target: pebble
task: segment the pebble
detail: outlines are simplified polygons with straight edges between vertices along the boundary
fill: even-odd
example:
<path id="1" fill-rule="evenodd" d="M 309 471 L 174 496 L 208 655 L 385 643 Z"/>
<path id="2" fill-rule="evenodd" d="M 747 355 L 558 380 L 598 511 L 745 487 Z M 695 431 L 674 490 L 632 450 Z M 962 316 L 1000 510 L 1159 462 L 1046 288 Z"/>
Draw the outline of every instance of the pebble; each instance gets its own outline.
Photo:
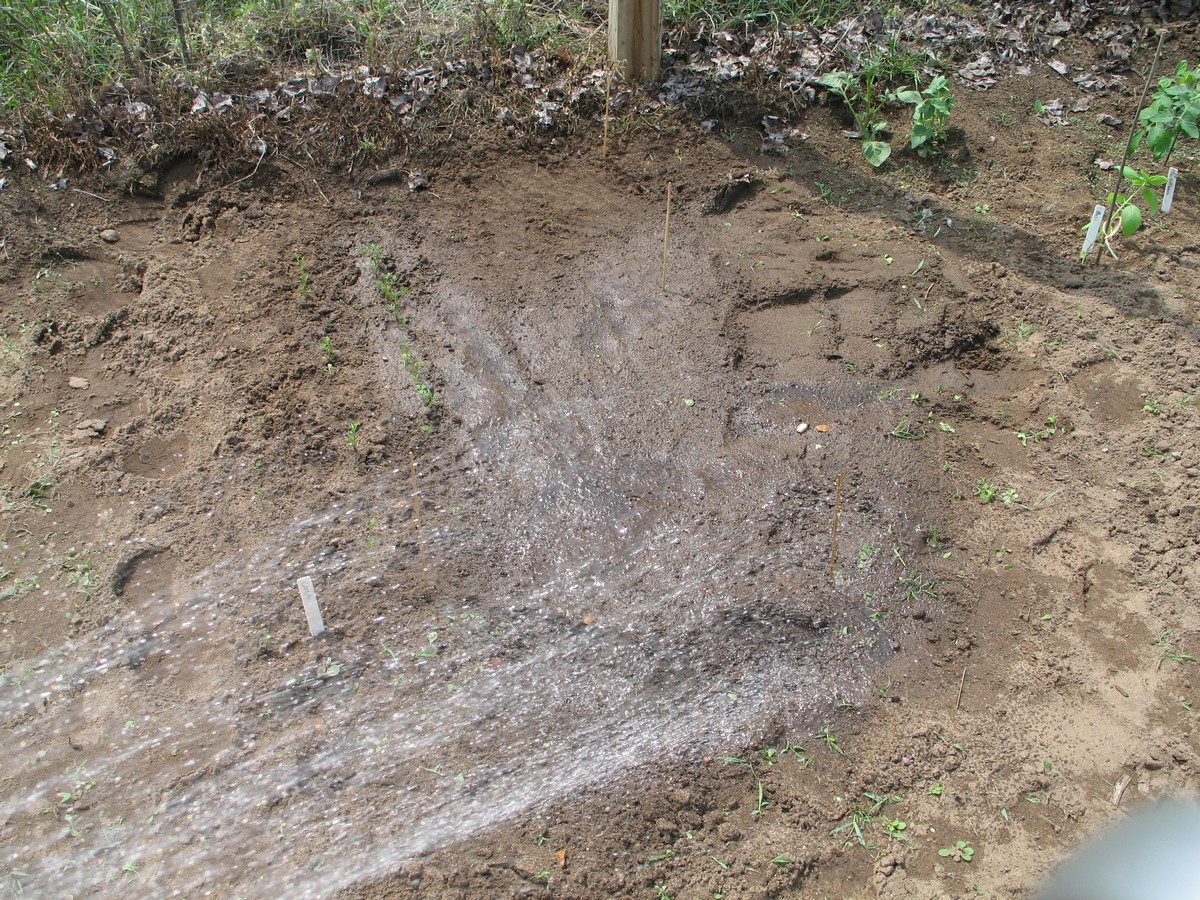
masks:
<path id="1" fill-rule="evenodd" d="M 69 387 L 77 389 L 86 389 L 90 387 L 90 382 L 85 378 L 77 376 L 71 376 L 68 381 Z"/>
<path id="2" fill-rule="evenodd" d="M 806 422 L 800 422 L 796 427 L 796 432 L 799 434 L 804 434 L 808 430 L 809 426 Z"/>
<path id="3" fill-rule="evenodd" d="M 111 244 L 118 242 L 120 238 L 118 231 L 114 229 L 110 228 L 102 230 L 99 234 L 100 239 L 105 242 Z"/>

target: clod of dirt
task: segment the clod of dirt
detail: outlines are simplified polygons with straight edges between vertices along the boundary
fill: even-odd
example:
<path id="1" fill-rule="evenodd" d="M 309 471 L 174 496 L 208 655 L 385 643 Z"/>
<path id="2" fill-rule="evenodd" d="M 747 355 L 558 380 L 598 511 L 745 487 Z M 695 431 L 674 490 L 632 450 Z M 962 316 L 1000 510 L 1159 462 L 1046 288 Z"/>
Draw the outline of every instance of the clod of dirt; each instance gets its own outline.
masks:
<path id="1" fill-rule="evenodd" d="M 720 187 L 704 208 L 705 214 L 713 215 L 727 212 L 739 203 L 752 197 L 756 191 L 759 182 L 748 173 L 735 177 Z"/>
<path id="2" fill-rule="evenodd" d="M 103 419 L 95 418 L 81 421 L 76 424 L 74 431 L 77 438 L 87 439 L 101 437 L 107 429 L 107 420 Z"/>

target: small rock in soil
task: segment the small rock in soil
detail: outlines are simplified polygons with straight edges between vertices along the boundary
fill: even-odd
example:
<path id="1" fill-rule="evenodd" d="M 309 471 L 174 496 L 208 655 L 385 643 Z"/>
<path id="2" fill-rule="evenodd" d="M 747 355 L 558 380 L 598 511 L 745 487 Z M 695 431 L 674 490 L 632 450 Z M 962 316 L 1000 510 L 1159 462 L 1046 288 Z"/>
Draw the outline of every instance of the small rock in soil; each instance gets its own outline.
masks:
<path id="1" fill-rule="evenodd" d="M 70 376 L 68 383 L 70 388 L 81 389 L 86 389 L 90 387 L 90 382 L 85 378 L 77 376 Z"/>
<path id="2" fill-rule="evenodd" d="M 118 231 L 110 228 L 101 231 L 99 236 L 102 241 L 112 244 L 118 242 L 120 238 Z"/>

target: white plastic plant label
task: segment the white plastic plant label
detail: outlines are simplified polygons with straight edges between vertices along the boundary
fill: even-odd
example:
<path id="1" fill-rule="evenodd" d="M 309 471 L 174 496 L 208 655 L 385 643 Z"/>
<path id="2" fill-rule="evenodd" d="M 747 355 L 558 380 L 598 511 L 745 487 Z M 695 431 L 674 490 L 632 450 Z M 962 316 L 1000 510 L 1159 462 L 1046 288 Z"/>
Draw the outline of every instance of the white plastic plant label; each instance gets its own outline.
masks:
<path id="1" fill-rule="evenodd" d="M 1160 208 L 1162 213 L 1168 213 L 1172 206 L 1178 175 L 1178 170 L 1174 166 L 1168 169 L 1167 182 Z"/>
<path id="2" fill-rule="evenodd" d="M 1090 223 L 1086 234 L 1081 253 L 1082 256 L 1087 256 L 1093 248 L 1097 239 L 1101 225 L 1105 215 L 1106 209 L 1104 205 L 1098 204 L 1094 208 Z"/>
<path id="3" fill-rule="evenodd" d="M 316 595 L 314 584 L 310 576 L 302 576 L 297 582 L 311 635 L 316 638 L 325 630 Z"/>

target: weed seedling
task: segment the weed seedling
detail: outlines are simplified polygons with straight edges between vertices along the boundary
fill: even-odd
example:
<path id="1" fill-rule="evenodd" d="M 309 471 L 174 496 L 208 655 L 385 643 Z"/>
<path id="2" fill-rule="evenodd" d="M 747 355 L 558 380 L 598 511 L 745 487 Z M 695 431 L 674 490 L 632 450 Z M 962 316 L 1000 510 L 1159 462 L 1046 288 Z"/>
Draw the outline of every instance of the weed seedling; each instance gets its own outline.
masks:
<path id="1" fill-rule="evenodd" d="M 1184 664 L 1196 662 L 1196 658 L 1189 654 L 1179 651 L 1175 645 L 1173 628 L 1167 628 L 1161 631 L 1152 645 L 1159 653 L 1159 659 L 1156 671 L 1161 670 L 1163 663 L 1169 661 Z"/>
<path id="2" fill-rule="evenodd" d="M 350 423 L 347 430 L 347 440 L 352 449 L 358 450 L 358 437 L 362 423 L 356 420 Z"/>
<path id="3" fill-rule="evenodd" d="M 903 440 L 916 441 L 922 440 L 926 435 L 926 431 L 923 425 L 915 422 L 908 417 L 903 417 L 891 431 L 890 435 L 895 438 Z"/>
<path id="4" fill-rule="evenodd" d="M 841 756 L 845 757 L 846 753 L 840 746 L 836 737 L 831 730 L 831 726 L 825 725 L 820 730 L 817 735 L 829 749 Z"/>
<path id="5" fill-rule="evenodd" d="M 976 494 L 979 498 L 982 504 L 989 504 L 994 500 L 998 492 L 998 488 L 982 478 L 981 478 L 976 480 Z"/>

